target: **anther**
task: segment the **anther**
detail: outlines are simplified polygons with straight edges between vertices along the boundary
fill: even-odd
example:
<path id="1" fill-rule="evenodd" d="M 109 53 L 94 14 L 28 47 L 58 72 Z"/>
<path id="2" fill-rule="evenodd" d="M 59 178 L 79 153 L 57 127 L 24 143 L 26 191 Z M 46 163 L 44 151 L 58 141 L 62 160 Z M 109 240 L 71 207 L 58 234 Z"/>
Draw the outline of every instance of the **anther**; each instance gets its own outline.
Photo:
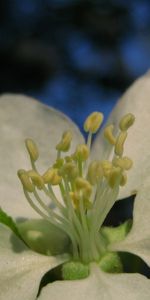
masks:
<path id="1" fill-rule="evenodd" d="M 111 125 L 106 126 L 104 130 L 104 137 L 108 140 L 111 145 L 115 145 L 116 141 L 116 139 L 114 135 L 113 136 L 113 131 L 114 127 L 113 124 L 109 124 Z"/>
<path id="2" fill-rule="evenodd" d="M 58 158 L 55 163 L 54 162 L 53 168 L 59 169 L 63 166 L 64 162 L 64 159 L 62 158 Z"/>
<path id="3" fill-rule="evenodd" d="M 87 178 L 89 182 L 93 185 L 97 183 L 102 179 L 104 173 L 103 170 L 102 165 L 100 161 L 95 161 L 97 160 L 93 161 L 92 161 L 89 166 L 88 171 Z"/>
<path id="4" fill-rule="evenodd" d="M 28 175 L 31 179 L 33 183 L 38 189 L 42 189 L 44 186 L 44 181 L 41 175 L 36 172 L 37 171 L 31 170 L 27 172 Z"/>
<path id="5" fill-rule="evenodd" d="M 44 181 L 45 185 L 46 184 L 50 183 L 52 185 L 58 185 L 60 183 L 62 179 L 60 175 L 58 174 L 58 170 L 54 168 L 49 168 L 43 175 L 42 177 Z"/>
<path id="6" fill-rule="evenodd" d="M 69 150 L 71 143 L 72 138 L 72 134 L 69 130 L 67 131 L 66 131 L 63 133 L 61 141 L 56 145 L 56 150 L 64 152 L 67 152 Z"/>
<path id="7" fill-rule="evenodd" d="M 85 132 L 96 133 L 100 127 L 103 121 L 103 114 L 99 112 L 94 112 L 88 116 L 84 123 L 84 128 Z"/>
<path id="8" fill-rule="evenodd" d="M 121 131 L 125 131 L 129 129 L 128 128 L 132 126 L 135 120 L 135 118 L 133 114 L 129 113 L 127 114 L 120 120 L 119 127 Z"/>
<path id="9" fill-rule="evenodd" d="M 21 169 L 19 170 L 18 170 L 17 174 L 23 186 L 26 191 L 32 193 L 34 190 L 34 186 L 28 175 L 26 171 L 22 169 Z"/>
<path id="10" fill-rule="evenodd" d="M 124 170 L 128 170 L 131 169 L 131 168 L 133 164 L 132 160 L 130 158 L 126 157 L 121 157 L 123 158 L 115 158 L 113 161 L 113 165 L 116 166 L 117 166 Z"/>
<path id="11" fill-rule="evenodd" d="M 87 145 L 85 144 L 79 144 L 76 149 L 75 154 L 74 152 L 73 158 L 77 159 L 78 161 L 78 159 L 82 161 L 86 161 L 88 159 L 89 155 L 89 149 Z"/>
<path id="12" fill-rule="evenodd" d="M 103 170 L 104 175 L 107 179 L 111 171 L 113 166 L 111 162 L 107 160 L 103 160 L 101 163 Z"/>
<path id="13" fill-rule="evenodd" d="M 123 172 L 120 182 L 120 186 L 124 186 L 126 184 L 127 180 L 127 175 L 124 173 Z"/>
<path id="14" fill-rule="evenodd" d="M 66 175 L 69 181 L 71 180 L 74 180 L 78 175 L 79 174 L 78 169 L 74 162 L 68 162 L 64 164 L 61 169 L 60 168 L 58 172 L 62 177 L 66 177 Z"/>
<path id="15" fill-rule="evenodd" d="M 115 146 L 115 154 L 119 156 L 122 156 L 124 149 L 124 144 L 127 137 L 127 131 L 122 131 L 117 138 Z"/>
<path id="16" fill-rule="evenodd" d="M 110 173 L 108 179 L 108 183 L 111 188 L 115 188 L 114 187 L 121 174 L 121 169 L 118 167 L 114 167 Z M 120 182 L 119 180 L 118 185 Z"/>
<path id="17" fill-rule="evenodd" d="M 81 177 L 78 177 L 75 181 L 76 190 L 78 191 L 82 191 L 84 196 L 87 195 L 85 196 L 90 196 L 92 191 L 92 187 L 90 183 L 91 182 L 89 182 L 85 179 Z"/>
<path id="18" fill-rule="evenodd" d="M 39 155 L 38 149 L 35 143 L 32 139 L 26 139 L 25 142 L 26 147 L 30 156 L 31 160 L 36 161 L 38 159 Z"/>

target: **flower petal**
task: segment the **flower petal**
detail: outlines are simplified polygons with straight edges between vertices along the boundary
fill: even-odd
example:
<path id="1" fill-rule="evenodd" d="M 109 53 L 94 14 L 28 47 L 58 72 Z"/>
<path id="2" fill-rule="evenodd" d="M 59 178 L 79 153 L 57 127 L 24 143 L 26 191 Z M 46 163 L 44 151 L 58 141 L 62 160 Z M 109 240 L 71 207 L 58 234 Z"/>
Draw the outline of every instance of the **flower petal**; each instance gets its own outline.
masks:
<path id="1" fill-rule="evenodd" d="M 127 236 L 123 241 L 110 245 L 111 250 L 129 252 L 135 254 L 139 256 L 150 266 L 150 176 L 142 185 L 135 199 L 134 210 L 133 221 L 133 225 L 131 229 L 131 230 Z"/>
<path id="2" fill-rule="evenodd" d="M 64 262 L 67 256 L 63 256 L 51 257 L 38 254 L 29 250 L 6 226 L 0 225 L 0 299 L 3 300 L 35 300 L 38 292 L 40 282 L 42 277 L 46 272 L 60 264 Z"/>
<path id="3" fill-rule="evenodd" d="M 44 288 L 42 290 L 38 300 L 47 300 L 51 299 L 56 300 L 64 299 L 79 300 L 111 300 L 141 300 L 141 299 L 145 300 L 149 300 L 150 294 L 150 283 L 148 279 L 141 275 L 137 274 L 110 274 L 102 272 L 96 265 L 93 265 L 91 274 L 88 278 L 81 280 L 56 282 L 48 285 Z"/>
<path id="4" fill-rule="evenodd" d="M 83 138 L 78 128 L 73 122 L 60 112 L 48 107 L 33 99 L 22 95 L 6 95 L 0 97 L 0 136 L 1 140 L 0 153 L 1 160 L 0 177 L 0 193 L 1 197 L 0 202 L 0 206 L 9 214 L 15 217 L 19 216 L 28 217 L 37 217 L 37 215 L 25 201 L 21 185 L 17 177 L 17 170 L 21 168 L 31 168 L 28 155 L 26 153 L 24 142 L 25 138 L 30 138 L 34 139 L 38 146 L 41 155 L 39 159 L 38 165 L 41 172 L 45 171 L 56 158 L 55 146 L 60 141 L 62 133 L 66 130 L 71 130 L 73 134 L 73 140 L 72 147 L 73 149 L 78 142 L 83 142 Z"/>
<path id="5" fill-rule="evenodd" d="M 130 157 L 133 161 L 133 165 L 132 169 L 128 172 L 128 181 L 126 185 L 120 189 L 119 198 L 124 198 L 134 193 L 138 190 L 139 187 L 144 175 L 148 173 L 150 166 L 150 133 L 150 102 L 149 98 L 150 92 L 150 71 L 136 81 L 135 81 L 122 97 L 115 107 L 108 120 L 108 124 L 112 123 L 116 126 L 119 122 L 122 116 L 130 112 L 134 114 L 136 119 L 133 127 L 129 129 L 128 137 L 125 143 L 125 149 L 124 154 Z M 93 146 L 93 156 L 96 157 L 102 158 L 106 155 L 110 155 L 110 147 L 108 148 L 104 140 L 103 131 L 98 136 L 94 145 Z"/>

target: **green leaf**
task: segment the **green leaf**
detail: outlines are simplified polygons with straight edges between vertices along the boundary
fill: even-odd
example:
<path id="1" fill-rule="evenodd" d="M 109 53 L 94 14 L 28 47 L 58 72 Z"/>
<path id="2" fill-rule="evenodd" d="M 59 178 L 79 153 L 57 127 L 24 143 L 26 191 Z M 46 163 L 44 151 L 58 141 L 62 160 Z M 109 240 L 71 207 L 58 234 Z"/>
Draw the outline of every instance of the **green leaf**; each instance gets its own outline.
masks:
<path id="1" fill-rule="evenodd" d="M 0 207 L 0 223 L 1 223 L 7 226 L 20 238 L 21 238 L 19 232 L 17 228 L 17 226 L 14 220 L 9 216 L 8 216 L 6 212 L 4 212 Z"/>

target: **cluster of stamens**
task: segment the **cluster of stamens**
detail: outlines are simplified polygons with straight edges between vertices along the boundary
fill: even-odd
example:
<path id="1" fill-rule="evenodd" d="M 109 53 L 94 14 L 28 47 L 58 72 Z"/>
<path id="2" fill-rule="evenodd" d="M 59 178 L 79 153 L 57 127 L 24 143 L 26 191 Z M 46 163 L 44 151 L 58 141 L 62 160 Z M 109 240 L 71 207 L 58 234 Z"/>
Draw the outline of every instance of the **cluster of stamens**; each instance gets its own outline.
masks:
<path id="1" fill-rule="evenodd" d="M 124 144 L 127 137 L 128 128 L 134 123 L 134 116 L 130 114 L 125 115 L 121 120 L 119 124 L 119 133 L 115 136 L 113 123 L 105 127 L 104 136 L 108 144 L 112 146 L 114 150 L 114 154 L 112 160 L 98 160 L 90 161 L 90 154 L 92 135 L 98 131 L 103 121 L 103 113 L 93 112 L 86 120 L 84 124 L 84 130 L 88 133 L 87 142 L 84 144 L 79 144 L 76 148 L 75 152 L 70 155 L 66 155 L 71 146 L 72 135 L 70 131 L 64 132 L 60 141 L 56 146 L 56 161 L 48 168 L 44 174 L 39 173 L 36 166 L 36 162 L 39 156 L 38 148 L 32 139 L 26 139 L 25 144 L 30 157 L 32 169 L 27 171 L 22 169 L 18 171 L 18 175 L 22 183 L 25 196 L 30 205 L 39 215 L 65 232 L 68 236 L 72 245 L 72 255 L 74 260 L 79 260 L 85 263 L 92 261 L 98 261 L 103 253 L 104 247 L 99 234 L 99 230 L 107 214 L 115 202 L 119 191 L 119 187 L 125 185 L 127 178 L 126 171 L 131 168 L 132 162 L 130 158 L 123 156 L 124 148 Z M 55 206 L 57 210 L 46 204 L 41 195 L 42 191 Z M 61 195 L 61 201 L 58 199 L 54 190 L 54 186 L 57 186 Z"/>

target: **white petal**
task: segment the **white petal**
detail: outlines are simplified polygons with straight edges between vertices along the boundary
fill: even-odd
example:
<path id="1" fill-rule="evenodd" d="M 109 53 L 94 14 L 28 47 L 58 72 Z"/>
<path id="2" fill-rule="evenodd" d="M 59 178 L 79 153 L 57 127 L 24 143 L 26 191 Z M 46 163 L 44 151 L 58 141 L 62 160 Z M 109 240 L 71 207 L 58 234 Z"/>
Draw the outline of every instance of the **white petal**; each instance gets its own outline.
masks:
<path id="1" fill-rule="evenodd" d="M 72 300 L 117 300 L 150 300 L 150 281 L 143 276 L 138 274 L 110 274 L 101 272 L 95 264 L 92 268 L 91 275 L 87 278 L 82 280 L 70 281 L 66 281 L 56 282 L 48 285 L 42 290 L 41 294 L 37 300 L 48 300 L 52 299 L 54 300 L 58 300 L 62 299 L 67 300 L 71 299 Z"/>
<path id="2" fill-rule="evenodd" d="M 43 275 L 48 271 L 58 265 L 64 262 L 65 257 L 50 257 L 38 254 L 29 250 L 6 226 L 0 225 L 0 300 L 35 300 L 38 292 L 40 282 Z"/>
<path id="3" fill-rule="evenodd" d="M 130 157 L 133 161 L 133 167 L 128 173 L 128 181 L 124 188 L 120 188 L 120 193 L 118 198 L 123 198 L 128 196 L 137 191 L 144 176 L 149 172 L 150 166 L 150 102 L 150 72 L 144 76 L 135 81 L 122 97 L 114 109 L 108 120 L 108 123 L 114 123 L 115 127 L 118 124 L 122 116 L 130 112 L 134 114 L 136 118 L 135 122 L 132 128 L 130 128 L 124 149 L 125 149 L 124 154 Z M 97 138 L 95 144 L 93 148 L 93 155 L 96 157 L 103 158 L 106 153 L 107 155 L 106 147 L 106 143 L 103 138 L 103 131 Z"/>
<path id="4" fill-rule="evenodd" d="M 135 200 L 134 208 L 133 223 L 131 230 L 127 236 L 123 241 L 113 245 L 111 245 L 111 250 L 124 251 L 128 252 L 133 253 L 139 256 L 150 266 L 150 176 L 143 184 L 136 197 Z"/>
<path id="5" fill-rule="evenodd" d="M 62 133 L 66 130 L 70 129 L 73 133 L 73 139 L 72 148 L 74 148 L 77 142 L 83 142 L 83 138 L 79 130 L 73 122 L 60 112 L 48 107 L 33 99 L 22 95 L 5 95 L 0 98 L 0 137 L 1 141 L 0 152 L 0 196 L 1 194 L 0 205 L 10 216 L 37 217 L 37 216 L 27 203 L 23 194 L 21 185 L 17 177 L 17 170 L 21 168 L 27 169 L 31 167 L 29 163 L 29 158 L 26 152 L 24 141 L 27 138 L 33 138 L 39 147 L 40 155 L 38 166 L 41 172 L 45 171 L 56 158 L 55 146 L 60 141 Z"/>

